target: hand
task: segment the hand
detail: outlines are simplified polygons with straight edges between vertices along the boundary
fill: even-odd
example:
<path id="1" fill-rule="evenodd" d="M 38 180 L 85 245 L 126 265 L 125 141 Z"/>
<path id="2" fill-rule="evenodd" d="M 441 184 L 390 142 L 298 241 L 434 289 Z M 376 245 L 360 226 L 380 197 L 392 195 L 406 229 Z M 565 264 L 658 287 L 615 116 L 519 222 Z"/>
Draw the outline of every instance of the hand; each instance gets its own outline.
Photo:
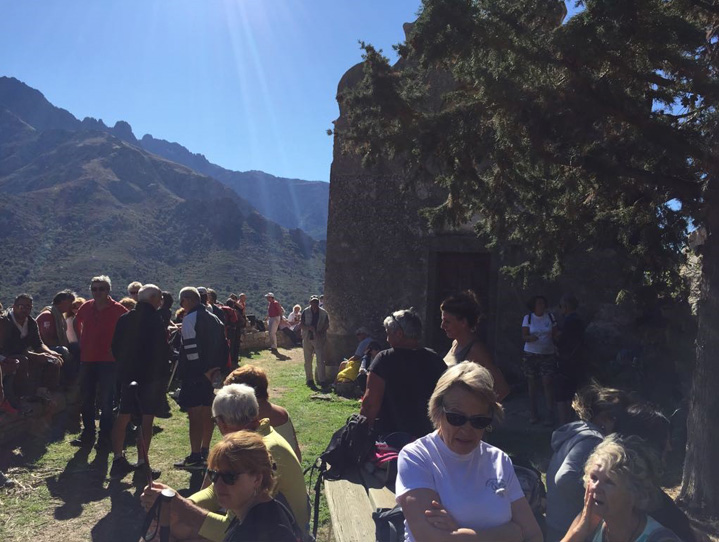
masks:
<path id="1" fill-rule="evenodd" d="M 161 483 L 156 482 L 152 482 L 152 484 L 145 487 L 140 497 L 140 502 L 146 512 L 152 507 L 163 489 L 167 489 L 170 487 Z"/>
<path id="2" fill-rule="evenodd" d="M 431 501 L 431 508 L 425 511 L 425 516 L 430 524 L 437 529 L 449 532 L 453 532 L 459 529 L 459 526 L 455 520 L 443 506 L 442 504 L 435 500 Z"/>
<path id="3" fill-rule="evenodd" d="M 585 540 L 589 539 L 602 520 L 602 518 L 597 512 L 593 503 L 594 499 L 594 490 L 588 485 L 585 491 L 584 504 L 582 511 L 578 517 L 573 523 L 564 539 L 562 540 Z"/>

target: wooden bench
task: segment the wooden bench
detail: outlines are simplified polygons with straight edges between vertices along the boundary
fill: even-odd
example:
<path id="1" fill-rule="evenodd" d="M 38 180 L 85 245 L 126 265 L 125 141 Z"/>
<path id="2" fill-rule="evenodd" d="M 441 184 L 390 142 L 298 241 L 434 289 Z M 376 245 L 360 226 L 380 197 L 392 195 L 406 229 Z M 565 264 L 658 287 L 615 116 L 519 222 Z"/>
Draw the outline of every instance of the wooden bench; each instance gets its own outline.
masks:
<path id="1" fill-rule="evenodd" d="M 371 514 L 378 508 L 392 508 L 396 505 L 394 492 L 385 487 L 382 479 L 363 470 L 356 469 L 340 480 L 325 480 L 324 485 L 325 495 L 331 518 L 332 533 L 336 542 L 370 542 L 375 540 L 375 525 Z"/>

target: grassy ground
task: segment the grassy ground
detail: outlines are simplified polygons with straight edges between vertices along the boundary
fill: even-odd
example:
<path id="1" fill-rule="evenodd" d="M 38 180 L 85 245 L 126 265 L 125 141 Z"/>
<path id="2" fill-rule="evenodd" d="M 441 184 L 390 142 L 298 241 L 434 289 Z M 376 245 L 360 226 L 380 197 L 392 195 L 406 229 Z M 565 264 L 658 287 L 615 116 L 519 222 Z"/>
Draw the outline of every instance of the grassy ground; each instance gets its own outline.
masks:
<path id="1" fill-rule="evenodd" d="M 46 436 L 26 440 L 13 449 L 8 474 L 16 483 L 14 488 L 0 491 L 0 541 L 73 542 L 77 541 L 122 542 L 137 540 L 144 514 L 136 499 L 144 485 L 140 476 L 112 482 L 107 477 L 112 456 L 104 453 L 82 451 L 69 444 L 79 427 L 78 420 L 56 418 L 56 441 L 48 443 Z M 270 400 L 287 408 L 291 414 L 298 433 L 305 469 L 324 450 L 333 432 L 344 424 L 347 417 L 358 409 L 358 402 L 331 396 L 312 399 L 313 392 L 305 386 L 301 349 L 283 351 L 289 359 L 280 360 L 266 351 L 252 355 L 252 362 L 267 369 L 271 383 Z M 187 416 L 179 411 L 175 402 L 171 400 L 172 418 L 156 420 L 150 457 L 153 466 L 162 470 L 161 480 L 186 495 L 194 491 L 201 482 L 201 475 L 171 468 L 173 463 L 189 453 Z M 320 540 L 328 540 L 328 515 L 322 503 Z M 129 447 L 128 459 L 135 460 L 135 452 Z"/>

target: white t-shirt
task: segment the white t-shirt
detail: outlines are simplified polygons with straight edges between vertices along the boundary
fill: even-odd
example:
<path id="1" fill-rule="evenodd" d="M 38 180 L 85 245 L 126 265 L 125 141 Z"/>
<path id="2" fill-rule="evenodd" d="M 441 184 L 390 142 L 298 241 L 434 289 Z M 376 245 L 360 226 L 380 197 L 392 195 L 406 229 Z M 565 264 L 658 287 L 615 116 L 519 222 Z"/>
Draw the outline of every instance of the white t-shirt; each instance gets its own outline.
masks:
<path id="1" fill-rule="evenodd" d="M 479 530 L 500 526 L 512 520 L 511 503 L 525 496 L 522 490 L 509 457 L 499 449 L 483 442 L 471 453 L 463 455 L 451 451 L 442 440 L 436 430 L 404 447 L 399 454 L 396 493 L 398 498 L 409 491 L 417 489 L 430 489 L 437 492 L 443 505 L 461 527 Z M 405 520 L 405 542 L 415 542 L 413 537 Z"/>
<path id="2" fill-rule="evenodd" d="M 525 315 L 522 323 L 522 327 L 529 327 L 530 335 L 536 335 L 540 340 L 529 342 L 525 342 L 524 347 L 525 352 L 537 354 L 555 354 L 555 347 L 552 338 L 552 329 L 556 326 L 556 322 L 553 322 L 548 312 L 545 312 L 541 317 L 534 314 L 531 315 L 531 324 L 529 321 L 529 315 Z"/>

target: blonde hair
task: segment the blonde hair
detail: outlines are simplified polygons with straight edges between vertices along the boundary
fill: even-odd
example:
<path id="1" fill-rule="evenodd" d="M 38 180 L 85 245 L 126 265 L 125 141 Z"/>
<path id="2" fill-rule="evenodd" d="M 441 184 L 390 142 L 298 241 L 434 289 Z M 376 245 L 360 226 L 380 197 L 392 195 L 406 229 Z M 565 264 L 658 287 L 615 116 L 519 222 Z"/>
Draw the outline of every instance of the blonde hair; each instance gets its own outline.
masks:
<path id="1" fill-rule="evenodd" d="M 464 361 L 447 369 L 440 378 L 437 383 L 428 404 L 428 415 L 436 430 L 443 416 L 444 397 L 455 387 L 462 387 L 489 404 L 494 418 L 498 420 L 503 419 L 503 407 L 498 403 L 494 388 L 494 381 L 489 371 L 479 364 L 468 361 Z"/>
<path id="2" fill-rule="evenodd" d="M 259 474 L 262 478 L 259 491 L 274 492 L 276 481 L 274 474 L 273 460 L 261 436 L 253 431 L 242 430 L 225 435 L 222 440 L 215 445 L 210 452 L 208 459 L 208 468 L 216 470 L 228 470 L 234 473 L 249 473 L 255 475 Z"/>
<path id="3" fill-rule="evenodd" d="M 614 434 L 607 437 L 598 445 L 585 463 L 583 479 L 586 487 L 590 480 L 590 474 L 593 468 L 599 465 L 609 475 L 617 479 L 621 484 L 634 498 L 635 508 L 644 512 L 651 510 L 657 505 L 660 496 L 659 485 L 659 477 L 661 472 L 660 461 L 656 453 L 648 446 L 644 440 L 635 436 L 621 437 Z"/>
<path id="4" fill-rule="evenodd" d="M 133 310 L 135 307 L 137 303 L 133 298 L 129 297 L 123 297 L 119 302 L 120 304 L 128 310 Z"/>

